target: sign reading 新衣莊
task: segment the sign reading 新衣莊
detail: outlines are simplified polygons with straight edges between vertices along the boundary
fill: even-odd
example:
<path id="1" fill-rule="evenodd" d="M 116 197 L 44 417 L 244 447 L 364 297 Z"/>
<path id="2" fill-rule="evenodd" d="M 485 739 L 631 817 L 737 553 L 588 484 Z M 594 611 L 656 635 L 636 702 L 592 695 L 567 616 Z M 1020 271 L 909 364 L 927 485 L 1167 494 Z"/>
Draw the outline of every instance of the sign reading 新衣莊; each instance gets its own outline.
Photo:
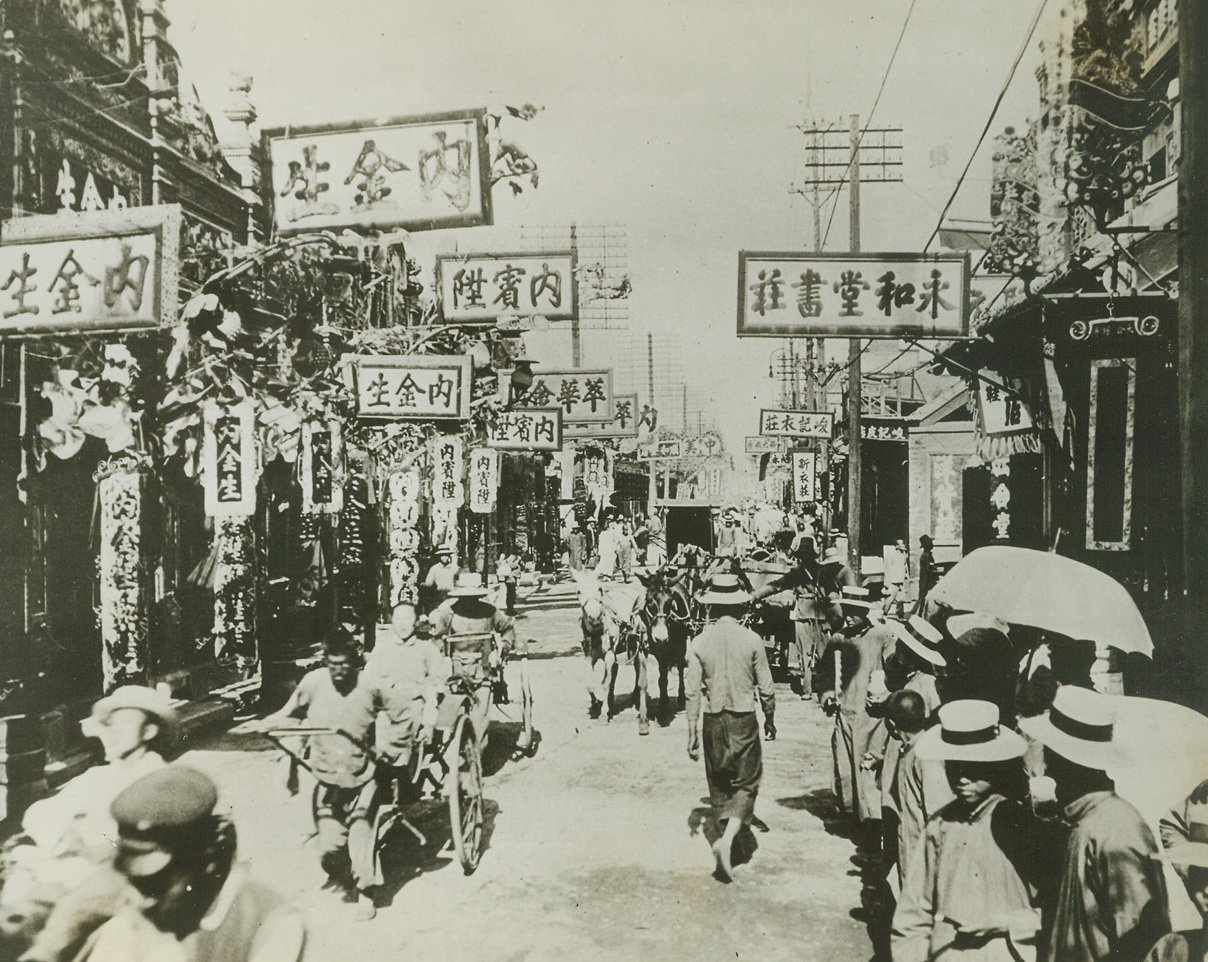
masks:
<path id="1" fill-rule="evenodd" d="M 164 327 L 176 321 L 181 223 L 181 209 L 174 204 L 118 210 L 15 218 L 4 222 L 0 244 L 0 334 L 40 334 L 58 331 L 114 331 Z"/>
<path id="2" fill-rule="evenodd" d="M 829 439 L 833 436 L 833 412 L 815 412 L 771 410 L 765 409 L 760 411 L 760 435 L 765 436 Z"/>
<path id="3" fill-rule="evenodd" d="M 560 407 L 566 420 L 608 422 L 614 419 L 612 376 L 611 370 L 538 370 L 534 371 L 534 382 L 517 403 L 518 407 L 534 408 Z"/>
<path id="4" fill-rule="evenodd" d="M 261 136 L 270 167 L 265 179 L 277 234 L 302 231 L 401 227 L 412 230 L 492 224 L 492 211 L 484 109 L 384 120 L 266 130 Z"/>
<path id="5" fill-rule="evenodd" d="M 899 253 L 785 253 L 741 251 L 739 257 L 738 336 L 813 336 L 897 338 L 907 334 L 928 337 L 961 337 L 968 334 L 970 261 L 967 254 L 941 255 Z"/>
<path id="6" fill-rule="evenodd" d="M 471 360 L 468 355 L 344 355 L 345 371 L 356 396 L 358 416 L 398 419 L 427 418 L 465 419 L 469 417 L 471 389 Z"/>
<path id="7" fill-rule="evenodd" d="M 639 437 L 638 425 L 639 421 L 637 395 L 619 395 L 614 398 L 614 419 L 607 422 L 575 420 L 565 420 L 563 425 L 564 437 L 568 439 L 633 438 Z"/>
<path id="8" fill-rule="evenodd" d="M 532 253 L 498 254 L 453 254 L 437 256 L 437 284 L 445 320 L 458 322 L 475 321 L 488 322 L 505 315 L 540 315 L 554 320 L 575 318 L 577 310 L 577 286 L 575 276 L 575 254 L 571 250 Z"/>
<path id="9" fill-rule="evenodd" d="M 803 504 L 818 501 L 818 456 L 816 452 L 795 450 L 791 452 L 793 481 L 792 490 L 792 499 L 795 504 Z"/>
<path id="10" fill-rule="evenodd" d="M 558 451 L 562 449 L 562 412 L 560 408 L 515 410 L 500 414 L 495 423 L 488 429 L 488 445 L 493 448 L 505 450 Z"/>

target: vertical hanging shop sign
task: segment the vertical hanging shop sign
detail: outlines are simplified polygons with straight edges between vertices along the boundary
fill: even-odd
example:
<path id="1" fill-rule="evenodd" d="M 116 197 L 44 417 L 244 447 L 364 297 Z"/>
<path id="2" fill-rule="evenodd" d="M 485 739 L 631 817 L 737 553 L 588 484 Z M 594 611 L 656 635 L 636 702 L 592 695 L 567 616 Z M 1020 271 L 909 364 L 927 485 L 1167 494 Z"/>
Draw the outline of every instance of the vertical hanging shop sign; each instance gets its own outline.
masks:
<path id="1" fill-rule="evenodd" d="M 119 685 L 140 680 L 146 668 L 145 653 L 147 630 L 142 563 L 141 529 L 143 486 L 138 462 L 129 455 L 103 462 L 94 476 L 97 481 L 100 518 L 99 592 L 104 690 L 109 692 Z"/>
<path id="2" fill-rule="evenodd" d="M 991 504 L 994 514 L 992 524 L 995 534 L 995 540 L 1001 542 L 1009 542 L 1011 521 L 1009 508 L 1011 497 L 1009 485 L 1010 471 L 1010 458 L 1005 456 L 994 459 L 991 464 Z"/>
<path id="3" fill-rule="evenodd" d="M 252 514 L 256 504 L 257 460 L 255 432 L 255 413 L 251 400 L 245 400 L 227 408 L 215 402 L 206 406 L 204 414 L 203 471 L 206 513 L 213 517 L 227 517 Z"/>
<path id="4" fill-rule="evenodd" d="M 419 531 L 421 480 L 420 470 L 413 465 L 393 472 L 387 481 L 388 505 L 389 599 L 391 607 L 401 603 L 415 603 L 417 598 Z"/>
<path id="5" fill-rule="evenodd" d="M 461 438 L 457 436 L 437 436 L 432 443 L 433 482 L 433 502 L 438 505 L 447 506 L 460 506 L 464 501 L 464 491 L 462 481 L 462 459 L 463 447 Z"/>
<path id="6" fill-rule="evenodd" d="M 792 451 L 792 471 L 793 477 L 792 496 L 794 504 L 802 504 L 811 503 L 817 500 L 817 453 L 810 451 Z"/>
<path id="7" fill-rule="evenodd" d="M 470 486 L 469 508 L 473 513 L 486 514 L 491 511 L 495 501 L 498 484 L 499 465 L 497 451 L 489 448 L 479 448 L 471 451 L 469 468 Z"/>
<path id="8" fill-rule="evenodd" d="M 334 420 L 329 422 L 311 421 L 303 423 L 299 474 L 304 512 L 338 513 L 343 508 L 343 449 L 340 423 Z"/>

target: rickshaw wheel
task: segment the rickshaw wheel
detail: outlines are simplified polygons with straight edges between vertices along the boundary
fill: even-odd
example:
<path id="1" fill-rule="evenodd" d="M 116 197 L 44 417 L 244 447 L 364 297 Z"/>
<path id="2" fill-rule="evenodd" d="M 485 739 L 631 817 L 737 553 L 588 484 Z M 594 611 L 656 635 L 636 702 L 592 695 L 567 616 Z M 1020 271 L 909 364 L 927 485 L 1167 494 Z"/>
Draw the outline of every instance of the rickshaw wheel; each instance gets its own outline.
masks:
<path id="1" fill-rule="evenodd" d="M 448 751 L 448 772 L 445 790 L 448 801 L 452 846 L 466 875 L 474 873 L 480 861 L 483 829 L 482 775 L 480 750 L 472 725 L 465 716 L 458 721 Z"/>

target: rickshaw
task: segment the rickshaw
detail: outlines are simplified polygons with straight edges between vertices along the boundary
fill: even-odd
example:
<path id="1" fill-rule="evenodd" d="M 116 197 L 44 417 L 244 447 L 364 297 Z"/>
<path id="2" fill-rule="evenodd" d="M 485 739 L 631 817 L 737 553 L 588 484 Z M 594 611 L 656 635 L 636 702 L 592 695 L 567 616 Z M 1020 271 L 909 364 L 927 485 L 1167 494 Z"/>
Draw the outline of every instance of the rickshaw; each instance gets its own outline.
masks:
<path id="1" fill-rule="evenodd" d="M 346 730 L 303 725 L 259 730 L 298 765 L 315 775 L 302 750 L 287 743 L 287 738 L 329 735 L 346 738 L 368 753 L 375 767 L 376 797 L 371 807 L 375 856 L 379 857 L 395 826 L 405 827 L 423 846 L 428 842 L 409 817 L 434 800 L 443 799 L 447 806 L 452 851 L 467 876 L 475 871 L 481 859 L 484 823 L 482 753 L 490 704 L 502 678 L 502 667 L 492 633 L 468 635 L 450 635 L 441 640 L 453 669 L 439 700 L 433 741 L 426 745 L 417 745 L 404 767 L 397 766 Z M 312 817 L 316 820 L 324 784 L 317 779 L 311 802 Z"/>

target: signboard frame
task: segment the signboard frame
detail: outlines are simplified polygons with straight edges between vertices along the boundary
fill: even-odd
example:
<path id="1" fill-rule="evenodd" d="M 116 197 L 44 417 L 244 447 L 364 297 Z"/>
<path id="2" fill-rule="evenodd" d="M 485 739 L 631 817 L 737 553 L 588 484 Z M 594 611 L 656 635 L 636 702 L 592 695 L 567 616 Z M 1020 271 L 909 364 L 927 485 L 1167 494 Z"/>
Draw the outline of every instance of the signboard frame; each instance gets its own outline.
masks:
<path id="1" fill-rule="evenodd" d="M 341 361 L 345 369 L 345 378 L 356 399 L 358 418 L 388 421 L 395 420 L 466 420 L 470 417 L 472 385 L 472 361 L 469 355 L 388 355 L 344 354 Z M 418 369 L 429 370 L 456 369 L 459 375 L 458 400 L 456 412 L 451 414 L 420 412 L 412 414 L 386 413 L 366 413 L 361 410 L 359 385 L 363 366 L 373 368 Z"/>
<path id="2" fill-rule="evenodd" d="M 639 438 L 638 422 L 640 418 L 636 394 L 613 396 L 614 418 L 608 422 L 588 421 L 577 419 L 563 419 L 563 440 L 585 440 L 615 438 Z M 618 402 L 631 401 L 630 424 L 628 428 L 616 427 L 616 410 Z"/>
<path id="3" fill-rule="evenodd" d="M 519 410 L 537 410 L 547 408 L 556 403 L 562 413 L 563 420 L 573 420 L 583 422 L 611 422 L 615 419 L 614 404 L 615 396 L 611 368 L 591 369 L 557 368 L 545 369 L 533 368 L 533 384 L 515 406 Z M 607 404 L 603 409 L 592 414 L 571 414 L 563 410 L 563 402 L 546 401 L 530 407 L 525 400 L 542 379 L 564 379 L 570 378 L 586 380 L 601 374 L 607 385 Z"/>
<path id="4" fill-rule="evenodd" d="M 471 109 L 377 119 L 267 128 L 261 132 L 261 144 L 264 167 L 261 192 L 267 210 L 271 211 L 274 230 L 279 236 L 318 230 L 334 230 L 403 229 L 413 231 L 492 225 L 491 165 L 486 126 L 486 108 Z M 406 127 L 441 127 L 468 123 L 474 126 L 473 148 L 477 154 L 477 171 L 469 171 L 470 182 L 477 185 L 479 202 L 476 209 L 469 212 L 409 219 L 399 217 L 351 216 L 351 212 L 334 212 L 292 221 L 283 221 L 278 201 L 277 176 L 280 161 L 274 162 L 273 151 L 274 142 L 337 137 L 347 134 L 373 134 Z M 344 188 L 351 179 L 339 184 L 344 172 L 330 169 L 322 172 Z"/>
<path id="5" fill-rule="evenodd" d="M 787 450 L 787 438 L 779 435 L 757 435 L 745 437 L 745 454 L 758 457 L 767 454 L 780 454 Z"/>
<path id="6" fill-rule="evenodd" d="M 554 452 L 562 450 L 564 439 L 563 410 L 559 407 L 554 408 L 526 408 L 514 409 L 501 413 L 502 417 L 521 415 L 556 415 L 556 441 L 551 444 L 536 444 L 531 442 L 500 440 L 495 436 L 493 427 L 488 429 L 487 438 L 487 446 L 498 451 L 532 451 Z"/>
<path id="7" fill-rule="evenodd" d="M 117 332 L 167 328 L 177 322 L 180 280 L 180 246 L 183 218 L 182 208 L 175 203 L 109 210 L 25 216 L 4 220 L 0 233 L 0 247 L 10 248 L 77 241 L 102 241 L 150 234 L 155 238 L 156 268 L 147 271 L 143 297 L 149 280 L 153 300 L 148 320 L 108 324 L 102 317 L 87 323 L 78 312 L 64 311 L 58 320 L 30 323 L 0 316 L 0 336 L 35 337 L 61 334 L 65 332 Z M 33 320 L 44 316 L 40 313 L 30 313 Z M 38 285 L 44 294 L 50 289 Z"/>
<path id="8" fill-rule="evenodd" d="M 789 411 L 774 409 L 760 409 L 760 436 L 823 440 L 831 440 L 834 435 L 834 411 Z M 769 414 L 774 416 L 797 417 L 818 417 L 825 416 L 828 421 L 829 429 L 827 434 L 805 433 L 795 431 L 775 430 L 766 430 L 765 425 Z"/>
<path id="9" fill-rule="evenodd" d="M 435 287 L 441 308 L 441 314 L 447 323 L 468 324 L 490 324 L 500 317 L 510 315 L 539 315 L 550 320 L 573 320 L 578 316 L 577 249 L 571 248 L 545 251 L 514 251 L 497 253 L 485 252 L 463 253 L 442 253 L 436 255 Z M 569 282 L 570 296 L 566 307 L 553 310 L 541 310 L 535 306 L 530 310 L 524 308 L 496 310 L 491 307 L 486 313 L 472 312 L 452 307 L 444 291 L 446 264 L 464 267 L 474 262 L 487 263 L 521 260 L 531 261 L 542 260 L 551 261 L 556 258 L 569 260 Z"/>
<path id="10" fill-rule="evenodd" d="M 818 337 L 900 339 L 907 336 L 954 340 L 968 337 L 972 306 L 971 293 L 971 265 L 969 253 L 930 254 L 903 252 L 785 252 L 740 250 L 739 257 L 737 292 L 737 337 Z M 875 325 L 859 323 L 873 312 L 867 309 L 876 295 L 874 286 L 881 271 L 869 271 L 864 281 L 870 285 L 866 293 L 871 295 L 860 316 L 850 317 L 851 323 L 838 323 L 822 317 L 805 317 L 797 307 L 789 276 L 782 278 L 784 287 L 783 320 L 771 320 L 765 315 L 749 316 L 747 308 L 751 282 L 751 266 L 762 262 L 801 264 L 802 270 L 815 263 L 842 263 L 887 266 L 908 264 L 927 265 L 946 265 L 958 268 L 962 290 L 946 295 L 956 300 L 957 325 L 923 324 L 879 323 Z M 833 300 L 840 299 L 831 289 L 835 278 L 823 278 L 822 287 Z"/>

